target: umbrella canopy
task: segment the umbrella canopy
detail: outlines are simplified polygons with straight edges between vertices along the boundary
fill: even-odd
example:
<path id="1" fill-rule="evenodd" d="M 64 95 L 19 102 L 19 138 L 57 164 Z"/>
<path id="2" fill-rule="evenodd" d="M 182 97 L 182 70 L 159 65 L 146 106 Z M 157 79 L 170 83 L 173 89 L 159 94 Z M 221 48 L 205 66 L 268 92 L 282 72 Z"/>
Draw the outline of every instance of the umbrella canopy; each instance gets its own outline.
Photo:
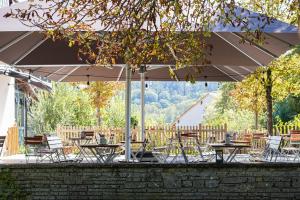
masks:
<path id="1" fill-rule="evenodd" d="M 212 28 L 212 36 L 206 39 L 208 44 L 213 46 L 211 54 L 208 58 L 211 62 L 209 65 L 203 66 L 199 65 L 182 68 L 174 71 L 175 76 L 171 78 L 168 71 L 175 65 L 172 62 L 163 64 L 155 62 L 147 64 L 147 72 L 145 76 L 145 80 L 160 81 L 178 80 L 181 81 L 186 80 L 186 76 L 192 72 L 196 81 L 240 81 L 247 75 L 253 72 L 257 67 L 266 65 L 286 51 L 292 46 L 300 43 L 300 34 L 297 27 L 288 24 L 275 19 L 271 24 L 265 27 L 263 35 L 266 39 L 264 45 L 252 44 L 248 40 L 243 44 L 239 42 L 245 33 L 237 26 L 218 24 Z M 2 17 L 12 9 L 25 8 L 28 6 L 28 2 L 23 2 L 12 6 L 0 9 L 0 64 L 12 66 L 28 71 L 33 74 L 47 77 L 49 80 L 70 82 L 77 81 L 90 81 L 101 80 L 112 81 L 125 80 L 125 65 L 120 58 L 115 66 L 109 67 L 88 65 L 77 59 L 77 48 L 69 48 L 65 41 L 54 41 L 46 38 L 37 28 L 25 26 L 16 19 Z M 250 29 L 256 30 L 260 22 L 254 17 L 260 14 L 252 12 L 247 13 L 252 21 L 250 21 Z M 132 75 L 132 80 L 139 80 L 139 76 L 137 73 Z M 241 8 L 237 8 L 235 12 L 240 12 Z"/>

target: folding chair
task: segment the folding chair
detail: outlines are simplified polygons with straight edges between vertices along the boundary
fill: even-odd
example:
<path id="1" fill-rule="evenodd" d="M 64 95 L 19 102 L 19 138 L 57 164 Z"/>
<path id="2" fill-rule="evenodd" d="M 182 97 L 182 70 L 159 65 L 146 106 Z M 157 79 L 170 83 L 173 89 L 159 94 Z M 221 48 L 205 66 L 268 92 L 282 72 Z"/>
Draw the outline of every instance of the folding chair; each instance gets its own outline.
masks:
<path id="1" fill-rule="evenodd" d="M 174 138 L 169 138 L 167 145 L 158 147 L 155 147 L 152 149 L 152 153 L 157 160 L 161 163 L 165 163 L 168 162 L 168 158 L 171 158 L 172 155 L 173 157 L 170 162 L 171 163 L 172 163 L 177 159 L 179 151 L 178 150 L 178 141 Z"/>
<path id="2" fill-rule="evenodd" d="M 299 162 L 300 160 L 300 131 L 298 130 L 291 130 L 289 136 L 290 136 L 289 143 L 288 147 L 286 147 L 282 148 L 282 151 L 286 157 L 289 162 L 289 160 L 290 155 L 292 155 L 294 156 L 293 162 L 294 161 L 297 159 Z"/>
<path id="3" fill-rule="evenodd" d="M 0 136 L 0 158 L 2 156 L 2 152 L 5 140 L 6 136 Z"/>
<path id="4" fill-rule="evenodd" d="M 66 156 L 64 152 L 62 140 L 59 137 L 55 136 L 46 136 L 47 140 L 47 142 L 50 152 L 50 156 L 53 162 L 74 162 L 81 161 L 81 159 L 71 159 Z"/>
<path id="5" fill-rule="evenodd" d="M 249 154 L 254 158 L 254 161 L 259 161 L 272 162 L 272 161 L 275 156 L 275 162 L 276 162 L 279 155 L 283 155 L 282 154 L 280 150 L 280 148 L 282 141 L 282 137 L 280 136 L 269 136 L 267 140 L 266 145 L 264 149 L 260 154 L 253 155 Z"/>
<path id="6" fill-rule="evenodd" d="M 25 155 L 26 163 L 30 162 L 29 161 L 30 156 L 31 157 L 35 158 L 35 161 L 36 163 L 41 162 L 47 159 L 49 159 L 51 160 L 49 153 L 50 153 L 48 148 L 44 146 L 43 145 L 43 136 L 39 135 L 34 135 L 36 136 L 28 137 L 24 137 Z"/>

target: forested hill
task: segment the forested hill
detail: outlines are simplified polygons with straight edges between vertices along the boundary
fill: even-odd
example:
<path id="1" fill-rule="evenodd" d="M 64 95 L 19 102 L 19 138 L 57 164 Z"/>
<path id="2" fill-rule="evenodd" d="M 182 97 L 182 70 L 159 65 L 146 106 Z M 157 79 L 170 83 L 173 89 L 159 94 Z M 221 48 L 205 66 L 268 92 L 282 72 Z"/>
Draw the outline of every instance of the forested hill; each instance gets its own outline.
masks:
<path id="1" fill-rule="evenodd" d="M 157 122 L 164 123 L 172 123 L 176 117 L 180 114 L 199 99 L 203 93 L 212 91 L 216 91 L 218 88 L 218 83 L 212 82 L 208 82 L 206 87 L 205 82 L 198 82 L 193 84 L 188 82 L 174 82 L 146 82 L 145 97 L 146 108 L 147 117 L 146 121 L 150 124 L 157 123 Z M 140 82 L 133 82 L 132 87 L 132 100 L 133 104 L 138 105 L 140 104 Z M 133 109 L 138 109 L 138 106 L 133 106 Z"/>

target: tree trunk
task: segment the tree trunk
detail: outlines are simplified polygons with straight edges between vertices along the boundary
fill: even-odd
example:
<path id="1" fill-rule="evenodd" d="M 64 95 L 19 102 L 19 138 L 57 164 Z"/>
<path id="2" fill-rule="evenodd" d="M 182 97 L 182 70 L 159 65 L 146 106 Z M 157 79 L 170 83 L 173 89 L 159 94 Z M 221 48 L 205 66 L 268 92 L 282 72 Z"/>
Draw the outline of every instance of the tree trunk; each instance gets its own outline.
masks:
<path id="1" fill-rule="evenodd" d="M 258 130 L 258 113 L 259 112 L 255 111 L 255 130 Z"/>
<path id="2" fill-rule="evenodd" d="M 266 91 L 267 109 L 267 125 L 268 135 L 273 135 L 273 127 L 272 104 L 272 76 L 271 69 L 268 68 L 267 71 Z"/>
<path id="3" fill-rule="evenodd" d="M 101 113 L 99 108 L 97 108 L 97 126 L 100 126 L 102 122 L 101 117 Z"/>
<path id="4" fill-rule="evenodd" d="M 298 27 L 300 27 L 300 11 L 299 13 L 300 7 L 300 0 L 298 0 L 298 8 L 299 6 L 298 13 L 298 17 L 297 15 L 298 19 Z"/>
<path id="5" fill-rule="evenodd" d="M 257 91 L 256 89 L 255 96 L 255 103 L 254 101 L 255 107 L 255 112 L 254 110 L 255 117 L 254 115 L 255 119 L 255 130 L 258 130 L 258 113 L 259 115 L 258 108 L 258 96 Z"/>
<path id="6" fill-rule="evenodd" d="M 101 126 L 102 121 L 101 116 L 101 110 L 100 112 L 99 102 L 97 104 L 97 126 Z M 96 96 L 97 95 L 98 102 L 99 100 L 100 102 L 100 92 L 98 89 Z"/>

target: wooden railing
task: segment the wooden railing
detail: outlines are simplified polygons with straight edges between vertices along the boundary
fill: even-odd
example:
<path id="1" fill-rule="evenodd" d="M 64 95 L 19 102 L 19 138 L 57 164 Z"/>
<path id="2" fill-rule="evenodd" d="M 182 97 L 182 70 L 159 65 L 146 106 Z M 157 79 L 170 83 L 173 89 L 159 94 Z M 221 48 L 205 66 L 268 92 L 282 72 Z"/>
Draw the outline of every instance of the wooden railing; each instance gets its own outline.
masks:
<path id="1" fill-rule="evenodd" d="M 211 136 L 214 137 L 216 141 L 224 140 L 224 136 L 227 131 L 227 125 L 217 126 L 201 125 L 196 126 L 182 126 L 178 127 L 172 126 L 149 126 L 145 128 L 145 132 L 146 136 L 149 140 L 151 142 L 151 146 L 159 146 L 166 145 L 170 138 L 175 138 L 178 131 L 187 132 L 195 132 L 198 134 L 200 142 L 205 143 L 210 135 Z M 89 127 L 81 126 L 58 126 L 56 131 L 58 136 L 66 143 L 70 143 L 69 138 L 74 137 L 79 137 L 82 130 L 86 130 L 95 131 L 96 133 L 100 133 L 105 134 L 108 138 L 111 133 L 115 134 L 115 143 L 126 140 L 124 134 L 125 130 L 122 128 L 104 128 L 93 126 L 87 126 Z M 137 128 L 132 130 L 132 138 L 140 141 L 140 130 L 141 129 Z"/>
<path id="2" fill-rule="evenodd" d="M 5 146 L 5 155 L 7 156 L 14 155 L 19 153 L 19 150 L 18 131 L 19 133 L 18 128 L 17 126 L 13 126 L 8 129 L 7 135 L 5 141 L 4 148 Z"/>

